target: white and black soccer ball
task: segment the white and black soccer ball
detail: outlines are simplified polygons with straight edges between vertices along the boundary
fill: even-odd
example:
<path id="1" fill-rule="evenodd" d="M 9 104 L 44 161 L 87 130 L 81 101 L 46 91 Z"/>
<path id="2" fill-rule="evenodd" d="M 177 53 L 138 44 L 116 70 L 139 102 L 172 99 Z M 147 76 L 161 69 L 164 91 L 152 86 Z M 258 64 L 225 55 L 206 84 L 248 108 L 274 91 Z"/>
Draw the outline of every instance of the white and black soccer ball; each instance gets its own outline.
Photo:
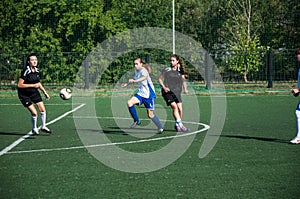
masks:
<path id="1" fill-rule="evenodd" d="M 67 100 L 71 98 L 72 97 L 72 93 L 71 89 L 67 88 L 64 88 L 60 90 L 60 96 L 63 100 Z"/>

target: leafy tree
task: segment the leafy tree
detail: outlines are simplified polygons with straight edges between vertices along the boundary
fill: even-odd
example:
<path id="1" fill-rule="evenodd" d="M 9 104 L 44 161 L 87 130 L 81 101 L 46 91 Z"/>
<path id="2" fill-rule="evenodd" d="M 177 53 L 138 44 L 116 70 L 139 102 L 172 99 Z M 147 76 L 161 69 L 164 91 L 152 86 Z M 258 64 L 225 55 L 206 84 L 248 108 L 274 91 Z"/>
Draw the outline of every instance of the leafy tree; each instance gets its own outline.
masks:
<path id="1" fill-rule="evenodd" d="M 131 29 L 141 27 L 153 27 L 172 28 L 172 2 L 163 0 L 123 0 L 121 1 L 117 0 L 113 0 L 113 8 L 117 10 L 121 17 L 122 21 L 126 22 L 127 28 Z"/>
<path id="2" fill-rule="evenodd" d="M 45 82 L 73 82 L 77 72 L 84 59 L 96 46 L 112 36 L 125 30 L 146 27 L 153 27 L 172 28 L 172 2 L 160 0 L 56 0 L 2 0 L 0 4 L 0 80 L 4 79 L 15 80 L 27 54 L 33 51 L 40 54 L 41 68 Z M 247 75 L 254 73 L 263 62 L 260 52 L 267 48 L 280 49 L 278 48 L 292 49 L 300 46 L 300 28 L 299 24 L 300 6 L 295 0 L 241 0 L 237 1 L 229 0 L 175 0 L 175 18 L 176 30 L 192 37 L 199 42 L 212 54 L 221 53 L 220 60 L 221 64 L 226 51 L 231 55 L 224 72 L 233 70 L 241 73 L 247 82 Z M 127 71 L 127 67 L 132 67 L 132 58 L 129 54 L 117 59 L 102 76 L 101 83 L 110 83 L 115 81 Z M 170 52 L 159 52 L 157 56 L 161 62 L 165 61 L 164 55 Z M 137 52 L 142 55 L 148 55 L 150 51 L 144 49 Z M 120 45 L 130 47 L 125 38 Z"/>
<path id="3" fill-rule="evenodd" d="M 38 52 L 40 56 L 49 58 L 43 60 L 41 71 L 45 78 L 44 80 L 48 82 L 59 82 L 68 76 L 73 79 L 79 66 L 82 62 L 85 56 L 100 42 L 118 32 L 122 32 L 126 28 L 125 23 L 120 20 L 119 15 L 115 10 L 108 10 L 104 11 L 105 4 L 104 0 L 92 0 L 88 1 L 82 0 L 41 0 L 37 1 L 33 0 L 14 1 L 10 0 L 3 0 L 0 6 L 1 27 L 0 25 L 1 37 L 0 44 L 2 57 L 1 72 L 22 65 L 25 56 L 30 52 Z M 58 61 L 53 55 L 59 56 L 53 52 L 66 52 L 80 52 L 82 57 L 77 57 L 75 61 L 71 66 L 67 59 L 62 58 Z M 11 60 L 9 65 L 6 60 Z"/>
<path id="4" fill-rule="evenodd" d="M 299 23 L 300 13 L 300 5 L 298 1 L 292 0 L 265 0 L 258 2 L 258 10 L 257 14 L 261 20 L 261 28 L 257 32 L 260 36 L 261 44 L 265 46 L 269 46 L 274 49 L 282 48 L 291 49 L 296 48 L 300 46 L 300 27 Z"/>
<path id="5" fill-rule="evenodd" d="M 261 57 L 259 53 L 263 48 L 260 44 L 259 38 L 256 31 L 260 28 L 259 22 L 259 18 L 256 17 L 255 10 L 257 10 L 256 4 L 253 1 L 255 0 L 245 0 L 237 1 L 231 0 L 227 2 L 226 9 L 228 14 L 228 18 L 223 25 L 223 29 L 222 34 L 224 43 L 227 47 L 227 52 L 232 54 L 233 56 L 230 57 L 228 62 L 229 68 L 242 74 L 245 82 L 248 82 L 247 77 L 248 73 L 259 70 L 257 69 L 262 63 Z"/>

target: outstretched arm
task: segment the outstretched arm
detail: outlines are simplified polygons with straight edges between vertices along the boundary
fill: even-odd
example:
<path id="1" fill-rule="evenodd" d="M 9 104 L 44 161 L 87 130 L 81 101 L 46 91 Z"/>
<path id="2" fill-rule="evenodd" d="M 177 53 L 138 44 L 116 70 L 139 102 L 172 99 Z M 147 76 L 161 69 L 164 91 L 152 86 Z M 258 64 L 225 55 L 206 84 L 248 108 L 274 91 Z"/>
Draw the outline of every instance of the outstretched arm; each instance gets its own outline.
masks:
<path id="1" fill-rule="evenodd" d="M 146 76 L 143 76 L 135 80 L 133 79 L 129 79 L 127 83 L 125 83 L 121 84 L 121 87 L 125 87 L 129 85 L 130 84 L 140 82 L 146 80 Z"/>
<path id="2" fill-rule="evenodd" d="M 146 76 L 141 76 L 141 77 L 135 80 L 136 79 L 129 79 L 129 83 L 136 83 L 146 80 Z"/>

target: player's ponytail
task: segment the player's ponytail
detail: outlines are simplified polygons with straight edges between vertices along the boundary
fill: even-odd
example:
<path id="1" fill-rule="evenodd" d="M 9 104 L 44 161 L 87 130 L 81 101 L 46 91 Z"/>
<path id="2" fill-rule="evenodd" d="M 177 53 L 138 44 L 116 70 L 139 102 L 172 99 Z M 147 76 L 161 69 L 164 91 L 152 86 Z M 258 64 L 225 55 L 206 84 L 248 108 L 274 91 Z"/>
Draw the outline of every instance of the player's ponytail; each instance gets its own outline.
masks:
<path id="1" fill-rule="evenodd" d="M 141 64 L 142 62 L 142 66 L 147 70 L 150 75 L 151 71 L 151 68 L 149 64 L 144 61 L 140 58 L 135 59 L 140 61 Z"/>
<path id="2" fill-rule="evenodd" d="M 151 68 L 148 63 L 143 63 L 143 67 L 146 68 L 146 69 L 150 75 L 151 71 Z"/>

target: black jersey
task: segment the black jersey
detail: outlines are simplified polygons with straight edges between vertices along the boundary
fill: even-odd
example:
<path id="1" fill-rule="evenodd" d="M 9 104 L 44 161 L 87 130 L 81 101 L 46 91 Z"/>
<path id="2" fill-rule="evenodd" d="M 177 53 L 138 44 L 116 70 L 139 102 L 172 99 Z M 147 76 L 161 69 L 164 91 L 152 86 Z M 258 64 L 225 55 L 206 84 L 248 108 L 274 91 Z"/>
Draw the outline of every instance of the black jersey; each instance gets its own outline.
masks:
<path id="1" fill-rule="evenodd" d="M 181 75 L 180 71 L 174 70 L 170 67 L 168 67 L 164 69 L 162 73 L 163 75 L 164 81 L 164 85 L 169 88 L 172 92 L 177 93 L 179 93 L 178 94 L 182 92 L 182 88 L 183 84 L 182 73 Z"/>
<path id="2" fill-rule="evenodd" d="M 21 73 L 21 74 L 20 78 L 24 80 L 24 84 L 32 84 L 39 83 L 40 81 L 40 74 L 38 70 L 39 69 L 35 67 L 35 72 L 32 72 L 30 66 L 26 66 Z M 19 94 L 24 95 L 30 95 L 39 91 L 38 90 L 37 88 L 32 88 L 32 87 L 30 88 L 18 88 L 18 90 Z"/>

